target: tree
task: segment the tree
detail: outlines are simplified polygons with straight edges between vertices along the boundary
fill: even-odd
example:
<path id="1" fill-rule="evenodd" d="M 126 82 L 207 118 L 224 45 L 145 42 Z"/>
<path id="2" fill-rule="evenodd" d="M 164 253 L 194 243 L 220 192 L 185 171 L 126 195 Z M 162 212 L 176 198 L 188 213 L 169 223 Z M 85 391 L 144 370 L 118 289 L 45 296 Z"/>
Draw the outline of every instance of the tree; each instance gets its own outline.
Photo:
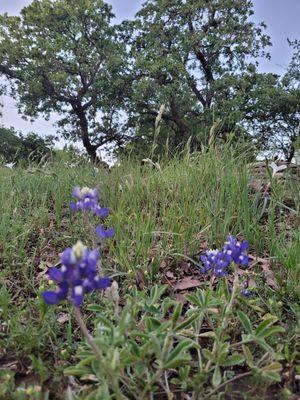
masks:
<path id="1" fill-rule="evenodd" d="M 299 42 L 289 42 L 296 50 L 288 67 L 285 75 L 281 76 L 273 74 L 253 74 L 244 81 L 244 98 L 237 98 L 244 126 L 256 140 L 258 145 L 261 149 L 269 153 L 281 155 L 290 163 L 295 153 L 295 144 L 299 135 L 300 123 L 300 66 L 299 62 L 300 56 L 300 49 Z"/>
<path id="2" fill-rule="evenodd" d="M 245 0 L 147 0 L 138 14 L 134 26 L 137 31 L 133 36 L 131 56 L 135 63 L 134 72 L 137 77 L 134 87 L 132 107 L 130 111 L 132 120 L 142 125 L 152 117 L 152 123 L 161 104 L 167 105 L 162 118 L 175 133 L 175 143 L 184 142 L 192 135 L 196 142 L 203 141 L 203 133 L 206 139 L 217 114 L 223 117 L 222 98 L 224 86 L 230 83 L 231 87 L 243 74 L 255 70 L 256 63 L 254 59 L 259 56 L 267 55 L 263 50 L 270 43 L 268 37 L 263 32 L 264 24 L 256 25 L 249 20 L 253 12 L 252 1 Z M 220 123 L 220 135 L 224 135 L 236 126 L 235 118 L 228 126 L 229 118 L 224 124 Z M 225 88 L 230 92 L 230 87 Z"/>
<path id="3" fill-rule="evenodd" d="M 32 132 L 25 136 L 17 132 L 12 128 L 6 128 L 0 125 L 0 156 L 3 157 L 6 162 L 16 162 L 23 161 L 21 162 L 36 161 L 38 162 L 46 156 L 49 156 L 51 153 L 51 146 L 54 144 L 51 137 L 44 139 L 40 137 L 36 134 Z"/>
<path id="4" fill-rule="evenodd" d="M 97 148 L 110 143 L 121 143 L 123 138 L 122 130 L 118 122 L 119 112 L 126 86 L 122 76 L 126 65 L 123 59 L 124 47 L 118 39 L 116 28 L 110 23 L 113 16 L 110 6 L 99 0 L 36 0 L 22 10 L 20 17 L 4 15 L 0 16 L 0 73 L 9 79 L 11 94 L 18 102 L 19 111 L 27 116 L 35 118 L 39 113 L 48 117 L 52 111 L 57 113 L 62 117 L 58 123 L 65 138 L 74 141 L 81 140 L 92 161 L 97 161 Z"/>
<path id="5" fill-rule="evenodd" d="M 0 156 L 3 157 L 6 162 L 14 162 L 16 158 L 16 156 L 20 151 L 22 147 L 22 144 L 20 139 L 17 135 L 17 134 L 13 128 L 6 128 L 2 126 L 0 126 Z"/>

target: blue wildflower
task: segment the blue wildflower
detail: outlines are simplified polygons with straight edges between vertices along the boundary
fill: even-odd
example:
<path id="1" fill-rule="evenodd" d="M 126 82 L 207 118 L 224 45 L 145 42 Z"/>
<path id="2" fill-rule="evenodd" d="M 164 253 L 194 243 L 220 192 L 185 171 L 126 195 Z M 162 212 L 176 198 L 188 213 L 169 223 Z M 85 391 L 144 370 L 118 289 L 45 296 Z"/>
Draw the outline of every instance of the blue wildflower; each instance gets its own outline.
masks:
<path id="1" fill-rule="evenodd" d="M 241 293 L 244 297 L 248 298 L 254 295 L 254 294 L 250 289 L 249 291 L 248 285 L 248 281 L 245 281 L 243 284 L 243 289 L 242 287 Z"/>
<path id="2" fill-rule="evenodd" d="M 106 238 L 110 238 L 114 236 L 115 235 L 115 231 L 114 228 L 110 228 L 105 230 L 104 226 L 101 224 L 99 225 L 98 225 L 96 229 L 96 233 L 97 233 L 100 239 L 101 240 Z"/>
<path id="3" fill-rule="evenodd" d="M 224 276 L 228 274 L 228 268 L 231 262 L 231 260 L 230 256 L 223 252 L 218 250 L 210 250 L 205 253 L 205 255 L 201 256 L 201 260 L 204 266 L 204 267 L 201 272 L 206 273 L 210 271 L 217 276 Z"/>
<path id="4" fill-rule="evenodd" d="M 57 283 L 57 289 L 53 291 L 45 291 L 42 295 L 45 302 L 50 305 L 56 304 L 70 297 L 75 307 L 80 307 L 82 304 L 84 299 L 84 295 L 93 291 L 94 290 L 104 290 L 111 285 L 111 280 L 106 277 L 99 278 L 97 271 L 97 267 L 100 255 L 98 250 L 90 250 L 84 246 L 80 241 L 72 248 L 66 249 L 61 255 L 61 268 L 50 268 L 48 272 L 49 278 L 53 281 Z"/>
<path id="5" fill-rule="evenodd" d="M 230 256 L 232 259 L 232 261 L 238 265 L 244 266 L 248 266 L 249 262 L 249 258 L 246 253 L 245 251 L 246 251 L 248 247 L 248 243 L 246 241 L 240 242 L 235 238 L 231 236 L 228 236 L 227 241 L 224 245 L 223 248 L 223 252 Z"/>
<path id="6" fill-rule="evenodd" d="M 254 294 L 246 288 L 243 288 L 241 292 L 243 296 L 247 298 L 252 296 Z"/>
<path id="7" fill-rule="evenodd" d="M 81 190 L 79 187 L 74 187 L 72 194 L 77 200 L 70 203 L 70 207 L 72 211 L 86 211 L 90 210 L 98 216 L 103 219 L 107 217 L 109 212 L 109 209 L 105 207 L 101 207 L 98 203 L 99 199 L 98 189 L 91 189 L 87 187 L 83 187 Z"/>
<path id="8" fill-rule="evenodd" d="M 98 205 L 96 205 L 93 209 L 94 213 L 99 217 L 103 219 L 105 219 L 107 217 L 109 213 L 109 209 L 105 207 L 102 207 Z"/>
<path id="9" fill-rule="evenodd" d="M 229 236 L 222 249 L 223 250 L 210 250 L 200 257 L 203 264 L 202 273 L 206 273 L 211 272 L 217 276 L 224 276 L 228 274 L 228 270 L 232 262 L 233 263 L 243 266 L 248 266 L 249 262 L 249 259 L 246 253 L 246 249 L 248 248 L 248 244 L 246 241 L 240 242 L 235 238 L 231 236 Z"/>

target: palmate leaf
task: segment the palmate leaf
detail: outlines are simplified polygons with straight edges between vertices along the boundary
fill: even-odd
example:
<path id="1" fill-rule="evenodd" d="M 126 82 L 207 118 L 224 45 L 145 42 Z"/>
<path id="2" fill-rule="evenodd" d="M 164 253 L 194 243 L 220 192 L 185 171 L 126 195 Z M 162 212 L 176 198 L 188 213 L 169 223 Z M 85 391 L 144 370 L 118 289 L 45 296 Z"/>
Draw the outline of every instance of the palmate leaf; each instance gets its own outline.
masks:
<path id="1" fill-rule="evenodd" d="M 179 331 L 188 327 L 200 316 L 196 313 L 190 317 L 175 327 L 174 331 Z"/>
<path id="2" fill-rule="evenodd" d="M 150 302 L 149 306 L 151 306 L 155 304 L 159 300 L 162 295 L 166 290 L 167 286 L 166 285 L 160 286 L 155 285 L 151 290 L 150 293 Z"/>
<path id="3" fill-rule="evenodd" d="M 161 322 L 157 319 L 152 317 L 147 317 L 144 319 L 145 325 L 145 326 L 148 332 L 151 332 L 155 330 L 161 326 Z"/>
<path id="4" fill-rule="evenodd" d="M 198 297 L 195 293 L 191 293 L 186 295 L 186 299 L 192 304 L 197 306 L 201 306 L 201 303 Z"/>
<path id="5" fill-rule="evenodd" d="M 211 351 L 207 349 L 203 349 L 202 352 L 205 358 L 210 361 L 212 362 L 214 360 L 214 356 L 212 352 Z"/>

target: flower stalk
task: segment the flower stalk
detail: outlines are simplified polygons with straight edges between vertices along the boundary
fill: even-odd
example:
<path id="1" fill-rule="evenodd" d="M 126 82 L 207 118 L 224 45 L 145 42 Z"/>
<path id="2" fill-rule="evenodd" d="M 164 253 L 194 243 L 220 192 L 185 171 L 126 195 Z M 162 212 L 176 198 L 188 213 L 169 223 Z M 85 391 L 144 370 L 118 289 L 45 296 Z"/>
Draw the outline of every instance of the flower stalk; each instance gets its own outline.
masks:
<path id="1" fill-rule="evenodd" d="M 87 342 L 90 348 L 99 361 L 102 362 L 103 360 L 103 356 L 101 351 L 96 344 L 93 338 L 89 332 L 83 318 L 79 308 L 75 307 L 74 308 L 74 314 L 77 322 L 83 335 Z"/>

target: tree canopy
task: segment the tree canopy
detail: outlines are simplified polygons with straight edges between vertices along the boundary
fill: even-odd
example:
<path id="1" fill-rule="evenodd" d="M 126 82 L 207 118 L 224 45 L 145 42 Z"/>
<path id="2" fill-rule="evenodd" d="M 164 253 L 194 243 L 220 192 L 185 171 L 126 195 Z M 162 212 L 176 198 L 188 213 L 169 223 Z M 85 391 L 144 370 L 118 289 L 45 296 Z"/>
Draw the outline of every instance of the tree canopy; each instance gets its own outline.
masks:
<path id="1" fill-rule="evenodd" d="M 132 57 L 134 61 L 135 72 L 139 78 L 136 82 L 132 113 L 137 112 L 139 118 L 155 117 L 160 104 L 167 105 L 162 118 L 178 132 L 179 141 L 186 142 L 191 133 L 197 136 L 196 127 L 199 133 L 207 133 L 214 122 L 214 116 L 223 112 L 222 103 L 225 86 L 229 92 L 234 79 L 239 79 L 243 73 L 255 70 L 255 57 L 267 55 L 264 50 L 269 43 L 269 37 L 263 33 L 264 24 L 256 25 L 248 19 L 253 13 L 251 1 L 243 0 L 191 1 L 170 0 L 164 1 L 148 0 L 138 13 L 133 28 L 135 32 L 132 42 Z"/>
<path id="2" fill-rule="evenodd" d="M 60 114 L 58 125 L 63 137 L 73 142 L 80 139 L 93 162 L 97 160 L 97 149 L 110 143 L 136 151 L 140 154 L 147 153 L 155 140 L 159 146 L 167 142 L 170 149 L 177 149 L 189 142 L 194 150 L 217 140 L 226 140 L 227 136 L 254 142 L 259 149 L 282 152 L 289 161 L 293 155 L 293 145 L 297 135 L 299 122 L 299 41 L 290 41 L 296 51 L 284 77 L 258 72 L 258 57 L 270 57 L 267 51 L 271 40 L 265 33 L 265 23 L 253 23 L 253 5 L 251 0 L 146 0 L 133 21 L 125 21 L 119 25 L 113 24 L 112 7 L 101 0 L 35 0 L 17 16 L 12 17 L 5 14 L 0 17 L 0 73 L 8 78 L 11 94 L 18 102 L 19 112 L 34 119 L 39 113 L 49 117 L 51 111 Z M 155 121 L 159 114 L 161 121 L 159 135 L 154 134 Z"/>
<path id="3" fill-rule="evenodd" d="M 52 111 L 62 116 L 59 122 L 64 137 L 73 140 L 81 140 L 91 158 L 95 162 L 97 148 L 111 142 L 121 142 L 122 136 L 118 122 L 118 117 L 124 89 L 122 75 L 126 66 L 123 60 L 123 44 L 119 42 L 115 27 L 110 23 L 113 16 L 110 6 L 101 0 L 79 0 L 75 2 L 71 0 L 35 0 L 22 10 L 20 16 L 0 15 L 0 72 L 10 79 L 12 96 L 17 99 L 20 111 L 27 116 L 34 117 L 41 113 L 47 117 Z"/>

